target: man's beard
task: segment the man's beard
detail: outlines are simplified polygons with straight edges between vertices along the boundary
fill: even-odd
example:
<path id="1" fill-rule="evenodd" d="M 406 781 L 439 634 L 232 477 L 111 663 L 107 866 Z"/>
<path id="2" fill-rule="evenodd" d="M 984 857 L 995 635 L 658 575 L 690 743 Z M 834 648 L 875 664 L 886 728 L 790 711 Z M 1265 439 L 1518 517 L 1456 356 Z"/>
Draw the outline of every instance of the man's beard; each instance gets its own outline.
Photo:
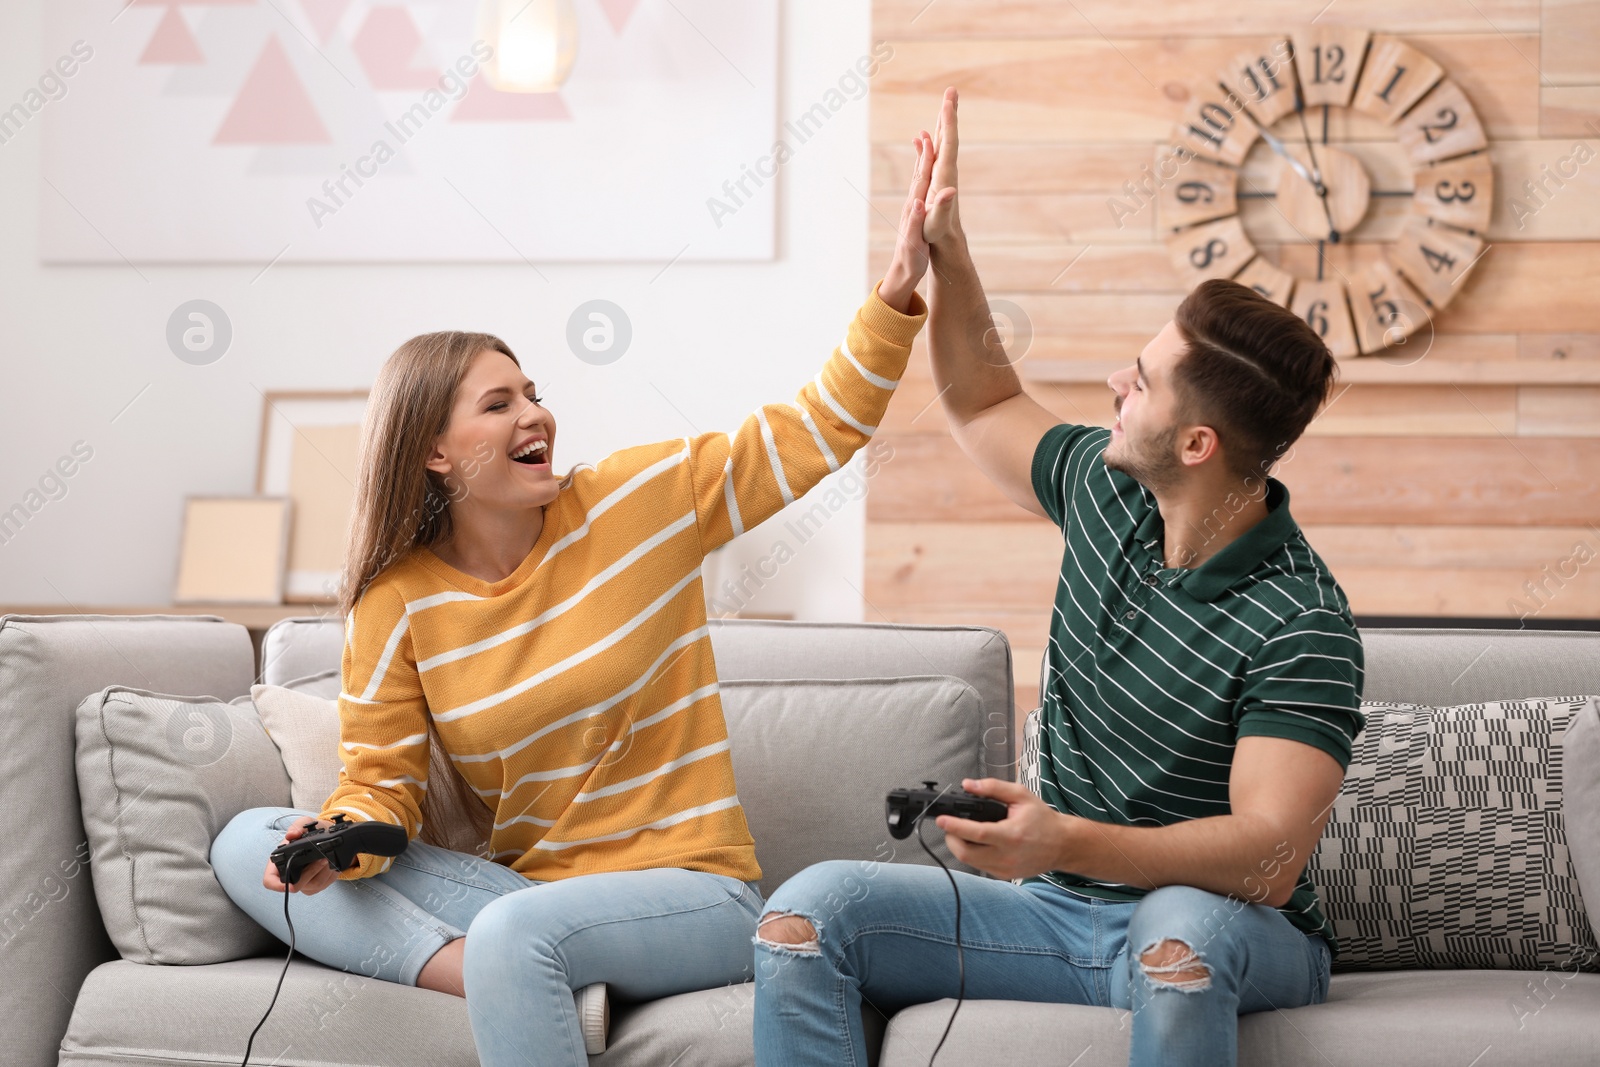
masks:
<path id="1" fill-rule="evenodd" d="M 1103 454 L 1103 460 L 1108 468 L 1121 471 L 1153 491 L 1169 488 L 1181 478 L 1182 464 L 1173 453 L 1178 431 L 1176 426 L 1168 426 L 1156 434 L 1146 446 L 1135 449 L 1125 431 L 1123 438 L 1123 453 L 1113 457 L 1109 446 Z"/>

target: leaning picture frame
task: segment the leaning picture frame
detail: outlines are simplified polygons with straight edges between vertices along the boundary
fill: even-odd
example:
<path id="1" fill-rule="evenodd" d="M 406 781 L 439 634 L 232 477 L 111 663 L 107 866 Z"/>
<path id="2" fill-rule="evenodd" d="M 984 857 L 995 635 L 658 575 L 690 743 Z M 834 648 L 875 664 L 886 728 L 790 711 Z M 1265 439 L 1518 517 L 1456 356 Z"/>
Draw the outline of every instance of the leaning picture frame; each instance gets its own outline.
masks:
<path id="1" fill-rule="evenodd" d="M 287 497 L 292 507 L 283 602 L 289 603 L 328 604 L 337 603 L 339 582 L 353 509 L 360 433 L 369 394 L 367 390 L 338 391 L 277 391 L 263 393 L 263 411 L 256 484 L 257 494 Z"/>
<path id="2" fill-rule="evenodd" d="M 173 604 L 281 604 L 283 599 L 292 506 L 287 498 L 279 496 L 189 496 L 185 498 L 177 566 L 173 587 Z"/>

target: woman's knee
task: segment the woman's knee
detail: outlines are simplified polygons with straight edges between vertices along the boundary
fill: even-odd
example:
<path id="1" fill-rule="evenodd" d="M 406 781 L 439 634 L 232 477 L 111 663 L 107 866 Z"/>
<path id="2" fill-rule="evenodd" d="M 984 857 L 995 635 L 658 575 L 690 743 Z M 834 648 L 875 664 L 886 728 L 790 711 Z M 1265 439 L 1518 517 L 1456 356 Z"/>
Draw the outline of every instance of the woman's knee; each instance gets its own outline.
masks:
<path id="1" fill-rule="evenodd" d="M 471 958 L 475 946 L 482 950 L 511 946 L 518 950 L 527 949 L 541 956 L 553 956 L 558 935 L 549 911 L 531 890 L 504 894 L 488 902 L 473 915 L 467 930 L 466 955 Z"/>
<path id="2" fill-rule="evenodd" d="M 254 879 L 259 882 L 269 856 L 295 817 L 308 814 L 297 809 L 278 806 L 264 806 L 244 810 L 236 814 L 213 839 L 209 852 L 209 861 L 219 880 L 226 886 L 225 876 L 237 872 L 237 877 L 248 877 L 250 867 L 254 867 Z"/>

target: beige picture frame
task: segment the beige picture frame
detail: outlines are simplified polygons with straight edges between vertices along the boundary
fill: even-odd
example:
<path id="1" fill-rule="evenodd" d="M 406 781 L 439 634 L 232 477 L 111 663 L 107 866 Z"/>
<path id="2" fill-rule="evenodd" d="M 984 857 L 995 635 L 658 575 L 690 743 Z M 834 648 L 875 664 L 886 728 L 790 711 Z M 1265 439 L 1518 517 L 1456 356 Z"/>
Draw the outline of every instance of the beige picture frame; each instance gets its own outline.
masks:
<path id="1" fill-rule="evenodd" d="M 185 500 L 173 596 L 173 604 L 278 604 L 283 603 L 292 507 L 288 498 L 260 496 L 187 496 Z"/>
<path id="2" fill-rule="evenodd" d="M 263 412 L 256 481 L 257 494 L 287 497 L 292 506 L 283 601 L 287 603 L 335 604 L 353 508 L 360 432 L 369 394 L 365 389 L 338 391 L 273 391 L 263 393 Z"/>

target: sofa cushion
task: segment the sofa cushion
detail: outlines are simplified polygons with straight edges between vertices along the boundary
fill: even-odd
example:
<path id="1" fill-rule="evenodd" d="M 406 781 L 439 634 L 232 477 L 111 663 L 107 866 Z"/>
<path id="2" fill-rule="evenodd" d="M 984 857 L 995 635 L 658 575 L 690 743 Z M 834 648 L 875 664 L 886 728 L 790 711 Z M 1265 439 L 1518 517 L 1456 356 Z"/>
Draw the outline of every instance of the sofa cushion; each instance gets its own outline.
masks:
<path id="1" fill-rule="evenodd" d="M 105 1067 L 109 1063 L 137 1063 L 144 1067 L 197 1067 L 239 1063 L 250 1034 L 266 1012 L 280 973 L 285 974 L 279 997 L 254 1040 L 249 1063 L 323 1067 L 478 1067 L 466 1001 L 454 996 L 339 971 L 297 956 L 284 973 L 282 951 L 273 958 L 254 958 L 197 967 L 153 967 L 120 960 L 103 965 L 89 975 L 60 1048 L 60 1067 Z M 741 983 L 634 1004 L 614 1001 L 607 1052 L 590 1059 L 591 1067 L 749 1067 L 754 1062 L 752 1033 L 753 983 Z M 869 1008 L 863 1012 L 871 1065 L 887 1023 Z"/>
<path id="2" fill-rule="evenodd" d="M 1600 913 L 1600 698 L 1578 708 L 1562 739 L 1562 763 L 1564 774 L 1562 789 L 1566 833 L 1573 866 L 1585 901 L 1591 915 Z"/>
<path id="3" fill-rule="evenodd" d="M 978 734 L 983 746 L 982 775 L 1011 779 L 1015 777 L 1013 673 L 1011 647 L 1002 631 L 979 626 L 864 623 L 821 623 L 789 621 L 712 619 L 708 623 L 720 681 L 883 678 L 942 675 L 961 679 L 970 686 L 981 705 L 984 723 Z M 900 746 L 921 746 L 926 739 L 907 731 L 899 739 Z"/>
<path id="4" fill-rule="evenodd" d="M 1369 726 L 1357 739 L 1345 782 L 1309 869 L 1341 944 L 1337 970 L 1442 967 L 1600 970 L 1600 959 L 1569 856 L 1562 807 L 1563 759 L 1561 736 L 1573 715 L 1591 704 L 1590 696 L 1488 702 L 1441 708 L 1399 703 L 1363 703 Z"/>
<path id="5" fill-rule="evenodd" d="M 1395 1064 L 1464 1067 L 1509 1064 L 1568 1067 L 1593 1064 L 1593 1019 L 1600 1014 L 1600 975 L 1550 973 L 1538 976 L 1502 971 L 1401 972 L 1334 975 L 1325 1004 L 1242 1015 L 1239 1020 L 1238 1057 L 1239 1067 L 1327 1067 L 1331 1064 Z M 939 1064 L 1005 1064 L 1009 1067 L 1126 1067 L 1129 1054 L 1129 1013 L 1108 1008 L 998 1001 L 964 1002 L 938 1059 Z M 945 1000 L 903 1009 L 892 1018 L 882 1049 L 880 1067 L 926 1067 L 955 1001 Z"/>
<path id="6" fill-rule="evenodd" d="M 86 1067 L 139 1063 L 143 1067 L 210 1067 L 240 1063 L 253 1030 L 261 1024 L 251 1047 L 249 1064 L 303 1067 L 479 1067 L 465 1001 L 459 997 L 337 970 L 296 955 L 285 973 L 285 946 L 272 955 L 193 967 L 148 966 L 121 959 L 100 966 L 87 977 L 61 1044 L 59 1064 Z"/>
<path id="7" fill-rule="evenodd" d="M 1592 1064 L 1593 1019 L 1600 1014 L 1600 975 L 1465 971 L 1336 974 L 1326 1004 L 1240 1017 L 1240 1067 L 1326 1067 L 1330 1063 L 1401 1063 L 1464 1067 L 1474 1061 L 1568 1067 Z M 281 955 L 196 967 L 152 967 L 119 960 L 102 965 L 86 981 L 60 1049 L 60 1067 L 98 1067 L 119 1062 L 175 1067 L 237 1063 L 284 969 Z M 339 1067 L 380 1063 L 392 1067 L 477 1067 L 466 1003 L 458 997 L 349 974 L 297 957 L 289 967 L 277 1002 L 255 1038 L 250 1062 Z M 1128 1055 L 1128 1014 L 1107 1007 L 968 1000 L 956 1018 L 938 1063 L 1125 1067 Z M 661 1067 L 679 1056 L 678 1067 L 747 1067 L 752 1063 L 750 983 L 633 1004 L 615 1004 L 609 1049 L 591 1067 Z M 882 1048 L 881 1067 L 925 1067 L 955 1003 L 943 1000 L 901 1010 L 891 1021 Z M 876 1050 L 883 1019 L 866 1010 L 869 1052 Z"/>
<path id="8" fill-rule="evenodd" d="M 886 679 L 803 679 L 726 681 L 720 686 L 736 781 L 763 872 L 762 889 L 768 896 L 790 876 L 812 863 L 830 859 L 932 862 L 914 839 L 899 841 L 889 837 L 885 822 L 885 795 L 891 788 L 916 786 L 925 779 L 949 784 L 984 774 L 984 706 L 973 687 L 955 677 L 924 676 Z M 931 833 L 928 842 L 946 863 L 966 869 L 951 856 L 940 833 Z"/>
<path id="9" fill-rule="evenodd" d="M 238 812 L 257 806 L 289 804 L 290 783 L 277 750 L 267 736 L 247 695 L 226 703 L 212 697 L 173 696 L 112 685 L 85 698 L 77 707 L 76 758 L 83 821 L 92 851 L 91 873 L 104 927 L 124 958 L 142 963 L 203 964 L 249 956 L 275 943 L 275 939 L 232 902 L 215 878 L 208 860 L 212 839 Z"/>

